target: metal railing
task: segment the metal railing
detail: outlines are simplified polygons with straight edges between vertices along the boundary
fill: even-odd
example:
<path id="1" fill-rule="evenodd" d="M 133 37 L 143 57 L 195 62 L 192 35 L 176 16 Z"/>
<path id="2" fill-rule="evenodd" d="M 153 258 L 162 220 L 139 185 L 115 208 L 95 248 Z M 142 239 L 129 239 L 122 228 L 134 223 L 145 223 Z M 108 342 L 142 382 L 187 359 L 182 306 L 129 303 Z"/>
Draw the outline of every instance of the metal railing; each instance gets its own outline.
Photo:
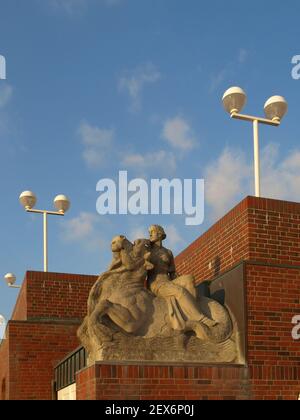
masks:
<path id="1" fill-rule="evenodd" d="M 84 348 L 80 347 L 73 352 L 67 355 L 66 358 L 61 361 L 55 368 L 55 388 L 56 392 L 73 384 L 76 382 L 76 373 L 85 367 L 86 367 L 86 352 Z"/>

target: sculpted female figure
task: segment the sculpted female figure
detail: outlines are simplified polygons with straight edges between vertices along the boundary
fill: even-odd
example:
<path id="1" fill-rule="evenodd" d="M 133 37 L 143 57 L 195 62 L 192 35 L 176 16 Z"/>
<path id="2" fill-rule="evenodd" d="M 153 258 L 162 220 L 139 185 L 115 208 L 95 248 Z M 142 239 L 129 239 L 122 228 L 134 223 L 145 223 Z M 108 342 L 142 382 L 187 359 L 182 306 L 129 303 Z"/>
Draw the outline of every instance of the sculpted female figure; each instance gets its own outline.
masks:
<path id="1" fill-rule="evenodd" d="M 189 275 L 178 277 L 176 273 L 174 258 L 171 251 L 163 247 L 162 243 L 166 236 L 163 228 L 154 224 L 149 229 L 151 248 L 151 255 L 150 260 L 154 267 L 148 274 L 148 286 L 154 295 L 166 299 L 168 306 L 171 325 L 174 330 L 184 331 L 193 330 L 199 338 L 203 338 L 203 324 L 207 327 L 212 327 L 216 325 L 216 322 L 206 317 L 200 310 L 197 305 L 197 295 L 193 276 Z"/>

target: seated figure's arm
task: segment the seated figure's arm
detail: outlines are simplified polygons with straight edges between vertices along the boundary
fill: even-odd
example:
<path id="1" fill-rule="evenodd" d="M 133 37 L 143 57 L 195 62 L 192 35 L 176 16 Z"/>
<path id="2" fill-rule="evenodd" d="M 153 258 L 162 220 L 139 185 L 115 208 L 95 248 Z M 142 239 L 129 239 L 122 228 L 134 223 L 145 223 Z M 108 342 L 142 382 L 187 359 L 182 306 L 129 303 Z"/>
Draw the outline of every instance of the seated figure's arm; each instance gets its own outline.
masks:
<path id="1" fill-rule="evenodd" d="M 154 269 L 155 268 L 152 262 L 151 261 L 151 252 L 147 252 L 144 256 L 144 269 L 145 267 L 146 271 L 150 271 Z"/>

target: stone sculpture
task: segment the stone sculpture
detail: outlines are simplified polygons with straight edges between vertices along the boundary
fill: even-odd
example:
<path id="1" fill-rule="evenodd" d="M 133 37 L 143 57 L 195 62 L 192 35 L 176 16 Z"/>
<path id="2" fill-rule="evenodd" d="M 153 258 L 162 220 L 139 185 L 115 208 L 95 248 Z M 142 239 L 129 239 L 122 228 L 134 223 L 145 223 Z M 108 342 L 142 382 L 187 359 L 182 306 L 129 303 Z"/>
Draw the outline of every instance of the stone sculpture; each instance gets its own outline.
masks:
<path id="1" fill-rule="evenodd" d="M 198 294 L 193 275 L 178 276 L 176 272 L 173 253 L 162 245 L 166 235 L 162 227 L 154 225 L 149 228 L 150 239 L 139 239 L 132 244 L 124 235 L 113 238 L 111 246 L 113 259 L 108 271 L 100 275 L 90 293 L 88 301 L 87 316 L 78 331 L 79 338 L 87 351 L 89 364 L 99 360 L 113 361 L 141 361 L 221 363 L 231 363 L 238 362 L 238 350 L 234 335 L 234 323 L 226 307 L 211 299 Z"/>

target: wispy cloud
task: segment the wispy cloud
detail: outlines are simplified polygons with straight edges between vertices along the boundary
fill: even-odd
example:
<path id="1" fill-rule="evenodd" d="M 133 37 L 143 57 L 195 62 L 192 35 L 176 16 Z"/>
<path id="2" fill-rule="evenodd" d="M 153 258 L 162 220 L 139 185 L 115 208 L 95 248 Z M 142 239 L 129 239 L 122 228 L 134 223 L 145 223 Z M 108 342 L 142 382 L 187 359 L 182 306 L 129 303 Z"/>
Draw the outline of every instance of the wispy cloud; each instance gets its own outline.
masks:
<path id="1" fill-rule="evenodd" d="M 49 6 L 55 11 L 64 13 L 70 17 L 75 16 L 82 15 L 87 9 L 90 5 L 99 3 L 108 6 L 114 6 L 119 4 L 124 0 L 37 0 L 41 3 L 47 1 Z"/>
<path id="2" fill-rule="evenodd" d="M 85 162 L 89 168 L 96 168 L 103 164 L 107 158 L 107 154 L 110 150 L 113 144 L 114 138 L 114 129 L 105 129 L 93 126 L 86 122 L 82 122 L 80 126 L 78 131 L 81 138 L 82 143 L 84 147 L 83 158 Z"/>
<path id="3" fill-rule="evenodd" d="M 220 70 L 215 74 L 211 77 L 210 90 L 211 93 L 215 92 L 221 84 L 225 81 L 229 74 L 229 72 L 228 68 L 224 68 Z"/>
<path id="4" fill-rule="evenodd" d="M 68 15 L 72 16 L 77 15 L 83 13 L 90 2 L 89 0 L 48 0 L 50 5 L 54 10 L 65 13 Z"/>
<path id="5" fill-rule="evenodd" d="M 241 151 L 234 151 L 226 148 L 218 158 L 217 160 L 210 163 L 205 169 L 205 190 L 206 202 L 211 208 L 211 215 L 214 220 L 224 215 L 233 205 L 237 201 L 241 194 L 247 194 L 249 190 L 247 187 L 251 176 L 251 168 L 247 162 L 244 153 Z"/>
<path id="6" fill-rule="evenodd" d="M 232 78 L 236 74 L 239 69 L 240 71 L 240 66 L 244 65 L 247 60 L 249 55 L 248 51 L 244 48 L 240 48 L 238 52 L 236 57 L 230 61 L 224 64 L 223 68 L 220 69 L 212 75 L 209 89 L 211 93 L 214 93 L 219 87 L 221 85 L 228 79 Z"/>
<path id="7" fill-rule="evenodd" d="M 179 149 L 183 151 L 187 151 L 191 150 L 196 146 L 196 142 L 189 124 L 184 118 L 178 116 L 167 120 L 164 125 L 162 133 L 162 137 L 173 147 L 176 149 Z"/>
<path id="8" fill-rule="evenodd" d="M 130 108 L 130 112 L 138 112 L 141 108 L 141 98 L 143 90 L 146 87 L 144 86 L 156 83 L 161 77 L 161 75 L 157 68 L 151 63 L 147 63 L 142 65 L 131 71 L 125 71 L 123 75 L 119 79 L 119 90 L 122 92 L 126 92 L 129 96 L 131 101 Z"/>
<path id="9" fill-rule="evenodd" d="M 176 226 L 172 224 L 173 225 L 168 225 L 165 227 L 165 231 L 167 235 L 166 245 L 174 252 L 180 251 L 183 250 L 186 245 L 185 241 L 180 234 Z"/>
<path id="10" fill-rule="evenodd" d="M 148 170 L 154 170 L 158 173 L 169 174 L 174 173 L 177 167 L 176 158 L 175 154 L 172 152 L 161 150 L 142 154 L 137 152 L 129 152 L 125 150 L 123 145 L 118 145 L 115 139 L 115 133 L 114 129 L 101 128 L 97 126 L 93 126 L 87 122 L 82 122 L 79 127 L 78 132 L 83 147 L 82 158 L 89 169 L 96 169 L 110 162 L 112 154 L 116 157 L 117 163 L 122 164 L 123 169 L 130 169 L 144 176 Z"/>
<path id="11" fill-rule="evenodd" d="M 0 344 L 2 340 L 5 339 L 6 324 L 6 320 L 3 315 L 0 314 Z"/>
<path id="12" fill-rule="evenodd" d="M 238 55 L 238 61 L 240 64 L 244 64 L 246 61 L 248 57 L 248 51 L 246 49 L 242 48 L 241 48 Z"/>
<path id="13" fill-rule="evenodd" d="M 1 139 L 3 134 L 8 132 L 11 128 L 10 125 L 10 120 L 8 115 L 5 109 L 11 100 L 13 95 L 13 88 L 7 82 L 1 81 L 0 84 L 0 133 Z M 10 142 L 9 146 L 11 151 L 15 150 L 14 149 L 14 147 Z"/>
<path id="14" fill-rule="evenodd" d="M 105 4 L 109 6 L 113 6 L 121 3 L 122 2 L 124 1 L 122 0 L 103 0 Z"/>
<path id="15" fill-rule="evenodd" d="M 262 190 L 263 196 L 277 199 L 281 199 L 299 202 L 300 200 L 300 150 L 295 150 L 291 152 L 282 160 L 280 160 L 280 149 L 278 144 L 271 143 L 263 149 L 262 156 Z"/>
<path id="16" fill-rule="evenodd" d="M 161 136 L 174 150 L 156 150 L 152 152 L 141 153 L 134 150 L 129 151 L 123 144 L 118 144 L 116 140 L 115 130 L 94 126 L 87 122 L 82 122 L 78 128 L 78 132 L 83 148 L 82 157 L 88 168 L 92 169 L 96 169 L 110 161 L 112 154 L 116 157 L 118 162 L 122 165 L 122 169 L 129 169 L 133 170 L 141 176 L 145 176 L 149 173 L 155 171 L 154 173 L 166 176 L 174 174 L 177 168 L 177 161 L 181 159 L 185 154 L 178 154 L 178 151 L 185 152 L 191 150 L 196 147 L 196 142 L 191 128 L 188 122 L 183 118 L 178 116 L 168 120 L 164 123 Z"/>
<path id="17" fill-rule="evenodd" d="M 72 219 L 67 221 L 62 225 L 64 228 L 64 232 L 63 236 L 64 240 L 69 242 L 78 241 L 85 239 L 93 233 L 95 225 L 97 221 L 97 216 L 94 214 L 86 212 L 81 212 L 78 216 Z"/>
<path id="18" fill-rule="evenodd" d="M 150 153 L 141 154 L 137 153 L 128 154 L 124 156 L 122 163 L 125 168 L 130 168 L 136 171 L 144 171 L 150 169 L 158 170 L 161 172 L 170 174 L 175 172 L 177 166 L 176 159 L 175 155 L 171 152 L 161 150 L 156 152 Z"/>
<path id="19" fill-rule="evenodd" d="M 189 151 L 196 147 L 196 142 L 189 123 L 182 117 L 177 116 L 173 118 L 166 120 L 162 128 L 161 137 L 175 150 L 160 150 L 143 154 L 135 152 L 127 153 L 123 154 L 122 163 L 124 167 L 133 169 L 139 172 L 145 172 L 149 170 L 154 170 L 158 173 L 162 173 L 165 175 L 173 175 L 177 168 L 177 160 L 183 157 L 178 155 L 178 151 L 184 152 Z"/>
<path id="20" fill-rule="evenodd" d="M 205 167 L 206 197 L 206 202 L 209 206 L 211 210 L 211 215 L 214 220 L 221 217 L 235 205 L 241 199 L 249 194 L 254 194 L 254 179 L 252 159 L 247 159 L 243 151 L 226 148 L 216 161 L 212 162 Z M 261 189 L 263 197 L 299 202 L 300 198 L 300 150 L 291 151 L 286 157 L 280 160 L 279 145 L 275 144 L 269 144 L 262 150 L 261 169 Z"/>
<path id="21" fill-rule="evenodd" d="M 104 238 L 103 231 L 101 228 L 101 218 L 96 214 L 88 212 L 81 212 L 79 215 L 69 220 L 64 221 L 61 225 L 62 232 L 61 235 L 61 239 L 65 242 L 69 244 L 71 243 L 80 244 L 82 248 L 90 252 L 94 251 L 98 251 L 106 246 L 107 248 L 107 242 Z"/>
<path id="22" fill-rule="evenodd" d="M 147 227 L 145 226 L 144 228 L 140 226 L 136 226 L 131 229 L 129 233 L 129 237 L 128 239 L 132 242 L 137 239 L 149 238 L 148 237 L 149 235 L 147 231 Z"/>
<path id="23" fill-rule="evenodd" d="M 8 104 L 12 97 L 13 93 L 13 87 L 8 84 L 1 82 L 0 85 L 0 109 L 5 107 Z"/>

